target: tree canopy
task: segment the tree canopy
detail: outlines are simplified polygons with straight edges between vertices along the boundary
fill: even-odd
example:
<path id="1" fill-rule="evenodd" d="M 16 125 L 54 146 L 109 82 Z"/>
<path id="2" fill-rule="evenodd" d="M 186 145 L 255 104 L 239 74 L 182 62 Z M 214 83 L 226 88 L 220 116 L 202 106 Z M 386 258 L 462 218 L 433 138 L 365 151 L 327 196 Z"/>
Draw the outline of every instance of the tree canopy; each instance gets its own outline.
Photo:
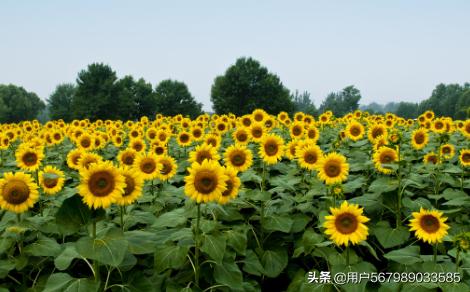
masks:
<path id="1" fill-rule="evenodd" d="M 294 105 L 294 111 L 297 112 L 301 111 L 307 114 L 313 115 L 314 116 L 318 115 L 318 111 L 316 107 L 310 98 L 310 93 L 306 91 L 300 94 L 298 90 L 296 90 L 294 94 L 290 95 Z"/>
<path id="2" fill-rule="evenodd" d="M 359 100 L 361 99 L 361 95 L 359 90 L 353 86 L 347 86 L 342 91 L 338 92 L 334 92 L 330 93 L 322 103 L 320 107 L 320 111 L 323 112 L 330 110 L 334 113 L 335 116 L 342 116 L 350 112 L 357 110 L 359 106 Z"/>
<path id="3" fill-rule="evenodd" d="M 179 81 L 167 79 L 160 82 L 155 90 L 156 100 L 156 112 L 166 115 L 178 115 L 176 114 L 188 115 L 193 119 L 202 113 L 202 104 L 197 102 L 196 101 L 189 91 L 185 83 Z"/>
<path id="4" fill-rule="evenodd" d="M 0 85 L 0 121 L 8 123 L 19 122 L 25 120 L 29 120 L 37 118 L 39 112 L 45 108 L 45 104 L 35 93 L 26 91 L 23 87 L 10 84 L 8 85 Z"/>
<path id="5" fill-rule="evenodd" d="M 73 109 L 72 104 L 73 100 L 76 90 L 76 86 L 73 84 L 67 83 L 69 84 L 62 84 L 58 85 L 47 101 L 48 105 L 49 113 L 49 117 L 55 120 L 62 119 L 67 122 L 73 121 Z"/>
<path id="6" fill-rule="evenodd" d="M 223 75 L 216 77 L 211 89 L 211 99 L 215 112 L 219 114 L 233 113 L 237 115 L 241 115 L 249 113 L 257 108 L 261 108 L 272 114 L 276 114 L 282 111 L 292 112 L 294 109 L 294 105 L 290 97 L 288 89 L 283 86 L 278 76 L 270 72 L 257 61 L 251 58 L 239 58 L 234 65 L 230 66 Z"/>

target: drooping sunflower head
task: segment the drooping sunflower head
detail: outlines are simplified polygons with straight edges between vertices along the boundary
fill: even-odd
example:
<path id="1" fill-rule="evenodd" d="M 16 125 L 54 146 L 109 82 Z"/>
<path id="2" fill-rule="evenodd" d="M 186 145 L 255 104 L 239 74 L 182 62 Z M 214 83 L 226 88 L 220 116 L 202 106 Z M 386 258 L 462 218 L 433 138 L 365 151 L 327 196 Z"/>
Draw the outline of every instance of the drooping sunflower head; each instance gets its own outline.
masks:
<path id="1" fill-rule="evenodd" d="M 177 171 L 177 165 L 175 160 L 173 157 L 166 155 L 161 155 L 163 156 L 158 156 L 158 164 L 162 166 L 158 174 L 158 178 L 163 181 L 167 181 L 175 175 Z"/>
<path id="2" fill-rule="evenodd" d="M 138 152 L 132 148 L 126 148 L 128 149 L 121 150 L 117 156 L 119 164 L 122 166 L 131 167 L 134 163 L 134 161 L 138 154 Z"/>
<path id="3" fill-rule="evenodd" d="M 297 155 L 298 161 L 301 167 L 309 170 L 313 170 L 317 168 L 318 167 L 318 163 L 321 159 L 323 154 L 319 146 L 311 144 L 306 147 L 301 148 L 297 151 Z"/>
<path id="4" fill-rule="evenodd" d="M 30 175 L 25 173 L 19 172 L 14 173 L 6 172 L 1 180 L 0 178 L 0 206 L 2 209 L 17 213 L 23 213 L 33 206 L 39 198 L 38 187 Z"/>
<path id="5" fill-rule="evenodd" d="M 191 151 L 189 155 L 189 162 L 193 163 L 194 162 L 201 163 L 205 160 L 219 160 L 220 158 L 216 148 L 215 148 L 209 144 L 201 144 L 196 147 L 195 150 Z"/>
<path id="6" fill-rule="evenodd" d="M 426 129 L 424 128 L 420 128 L 412 132 L 411 143 L 413 148 L 417 150 L 419 150 L 425 147 L 427 144 L 429 140 L 429 137 Z"/>
<path id="7" fill-rule="evenodd" d="M 153 153 L 143 153 L 138 155 L 134 161 L 134 165 L 133 166 L 138 172 L 145 180 L 151 180 L 157 178 L 159 174 L 160 168 L 161 170 L 161 165 L 158 164 L 158 156 Z"/>
<path id="8" fill-rule="evenodd" d="M 448 218 L 441 216 L 444 214 L 436 210 L 426 210 L 421 208 L 419 212 L 412 212 L 413 219 L 410 220 L 410 231 L 415 231 L 415 236 L 419 239 L 430 244 L 438 243 L 442 241 L 445 235 L 447 235 L 447 231 L 449 227 L 445 222 Z"/>
<path id="9" fill-rule="evenodd" d="M 247 170 L 252 164 L 252 155 L 251 151 L 244 146 L 240 145 L 230 145 L 226 150 L 224 154 L 224 159 L 225 165 L 227 165 L 238 171 L 242 172 Z"/>
<path id="10" fill-rule="evenodd" d="M 54 195 L 60 191 L 63 187 L 65 179 L 64 178 L 64 173 L 56 167 L 47 165 L 42 171 L 40 171 L 38 175 L 39 179 L 39 183 L 45 193 L 49 195 Z"/>
<path id="11" fill-rule="evenodd" d="M 225 174 L 227 178 L 226 183 L 226 190 L 222 192 L 221 196 L 218 199 L 218 203 L 221 204 L 225 204 L 233 199 L 237 197 L 241 182 L 237 175 L 237 171 L 229 166 L 228 167 L 224 167 L 224 174 Z"/>
<path id="12" fill-rule="evenodd" d="M 129 205 L 133 203 L 141 196 L 144 183 L 144 181 L 140 174 L 136 170 L 131 168 L 126 167 L 119 169 L 120 174 L 124 177 L 125 185 L 124 190 L 122 196 L 118 197 L 116 203 L 119 205 L 124 206 Z"/>
<path id="13" fill-rule="evenodd" d="M 71 168 L 77 170 L 79 169 L 79 160 L 84 152 L 84 151 L 79 148 L 77 148 L 68 152 L 67 157 L 67 165 Z"/>
<path id="14" fill-rule="evenodd" d="M 97 163 L 103 161 L 103 158 L 99 155 L 94 153 L 88 152 L 83 152 L 78 161 L 78 167 L 79 171 L 81 171 L 85 169 L 88 169 L 92 164 Z"/>
<path id="15" fill-rule="evenodd" d="M 427 164 L 439 164 L 440 162 L 438 155 L 433 152 L 428 152 L 430 153 L 425 154 L 423 158 L 424 163 Z"/>
<path id="16" fill-rule="evenodd" d="M 33 148 L 26 145 L 24 145 L 19 147 L 15 154 L 18 167 L 19 167 L 24 170 L 30 171 L 34 171 L 38 169 L 44 156 L 44 154 L 42 148 Z"/>
<path id="17" fill-rule="evenodd" d="M 374 152 L 373 157 L 374 164 L 377 170 L 385 174 L 391 174 L 393 171 L 393 167 L 392 169 L 391 164 L 393 164 L 398 161 L 398 154 L 396 150 L 392 148 L 385 146 L 381 146 L 378 150 Z"/>
<path id="18" fill-rule="evenodd" d="M 364 223 L 368 222 L 370 219 L 363 215 L 363 209 L 354 204 L 350 204 L 346 201 L 344 201 L 339 208 L 330 208 L 331 215 L 325 216 L 325 221 L 323 227 L 326 228 L 325 232 L 336 245 L 341 246 L 343 245 L 347 247 L 351 244 L 354 245 L 358 244 L 366 239 L 368 235 L 368 228 Z"/>
<path id="19" fill-rule="evenodd" d="M 100 208 L 107 208 L 113 203 L 117 202 L 124 192 L 124 189 L 126 185 L 124 176 L 120 174 L 117 168 L 116 169 L 110 161 L 100 161 L 102 162 L 90 164 L 89 169 L 83 169 L 80 173 L 81 177 L 80 184 L 78 187 L 79 194 L 83 197 L 83 201 L 91 208 L 95 209 Z"/>
<path id="20" fill-rule="evenodd" d="M 282 138 L 274 134 L 269 134 L 264 137 L 260 142 L 259 154 L 263 161 L 269 164 L 274 164 L 278 162 L 282 158 L 284 147 L 284 142 Z"/>
<path id="21" fill-rule="evenodd" d="M 332 152 L 321 158 L 318 164 L 318 177 L 328 185 L 340 183 L 346 180 L 348 176 L 349 172 L 349 165 L 346 161 L 346 157 L 342 155 L 335 152 Z"/>
<path id="22" fill-rule="evenodd" d="M 229 178 L 225 175 L 224 170 L 217 161 L 211 160 L 205 160 L 200 164 L 194 162 L 188 170 L 190 174 L 185 177 L 185 194 L 198 203 L 218 200 L 221 195 L 227 188 L 226 182 Z"/>
<path id="23" fill-rule="evenodd" d="M 365 131 L 364 126 L 360 123 L 356 121 L 352 121 L 347 125 L 346 130 L 346 134 L 348 138 L 354 141 L 361 140 L 364 135 Z"/>
<path id="24" fill-rule="evenodd" d="M 440 154 L 443 159 L 451 159 L 455 154 L 455 147 L 451 144 L 448 143 L 443 145 L 440 148 Z"/>

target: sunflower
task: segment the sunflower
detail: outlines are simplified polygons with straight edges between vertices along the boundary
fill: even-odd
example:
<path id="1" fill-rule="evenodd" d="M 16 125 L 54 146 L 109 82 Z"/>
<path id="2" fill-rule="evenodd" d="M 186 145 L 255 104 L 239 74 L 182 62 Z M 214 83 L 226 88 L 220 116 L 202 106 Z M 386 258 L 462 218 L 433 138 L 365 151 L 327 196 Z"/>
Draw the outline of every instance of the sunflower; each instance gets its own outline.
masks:
<path id="1" fill-rule="evenodd" d="M 174 176 L 176 174 L 177 170 L 177 165 L 175 160 L 173 157 L 166 155 L 161 155 L 163 156 L 158 156 L 157 164 L 162 165 L 157 177 L 161 180 L 164 181 L 168 180 Z"/>
<path id="2" fill-rule="evenodd" d="M 33 206 L 39 198 L 39 194 L 37 189 L 37 185 L 29 174 L 19 172 L 13 173 L 8 171 L 1 180 L 0 178 L 0 206 L 2 209 L 17 213 L 23 213 Z"/>
<path id="3" fill-rule="evenodd" d="M 189 146 L 192 142 L 192 138 L 190 133 L 185 131 L 183 131 L 178 134 L 177 139 L 178 144 L 182 147 Z"/>
<path id="4" fill-rule="evenodd" d="M 422 128 L 420 128 L 412 132 L 411 143 L 413 148 L 417 150 L 419 150 L 425 147 L 429 140 L 429 137 L 426 129 Z"/>
<path id="5" fill-rule="evenodd" d="M 53 166 L 48 165 L 41 171 L 40 171 L 38 175 L 39 179 L 39 183 L 45 193 L 49 195 L 54 195 L 60 191 L 63 187 L 65 179 L 64 178 L 64 173 L 60 170 Z"/>
<path id="6" fill-rule="evenodd" d="M 287 158 L 291 160 L 295 159 L 296 158 L 297 148 L 299 145 L 299 140 L 291 140 L 285 147 L 284 153 Z"/>
<path id="7" fill-rule="evenodd" d="M 441 134 L 445 132 L 446 132 L 446 125 L 445 121 L 441 118 L 438 118 L 433 121 L 431 126 L 433 131 L 436 133 Z"/>
<path id="8" fill-rule="evenodd" d="M 161 129 L 157 131 L 157 138 L 161 143 L 166 144 L 170 138 L 171 136 L 172 135 L 165 130 Z"/>
<path id="9" fill-rule="evenodd" d="M 347 125 L 346 130 L 346 134 L 348 138 L 354 141 L 357 141 L 363 138 L 365 130 L 363 125 L 360 123 L 356 121 L 352 121 Z"/>
<path id="10" fill-rule="evenodd" d="M 131 148 L 126 148 L 128 149 L 121 150 L 118 154 L 117 159 L 120 165 L 123 166 L 132 167 L 132 166 L 134 163 L 136 156 L 137 158 L 138 153 L 137 151 Z"/>
<path id="11" fill-rule="evenodd" d="M 151 146 L 151 152 L 155 153 L 158 157 L 159 156 L 167 154 L 167 147 L 163 144 L 159 142 L 154 142 Z"/>
<path id="12" fill-rule="evenodd" d="M 146 145 L 143 139 L 139 137 L 138 138 L 132 139 L 131 139 L 129 143 L 128 148 L 134 149 L 137 152 L 141 153 L 145 152 L 146 146 Z"/>
<path id="13" fill-rule="evenodd" d="M 221 137 L 217 134 L 214 133 L 206 135 L 204 139 L 204 143 L 210 145 L 216 149 L 218 149 L 221 143 Z"/>
<path id="14" fill-rule="evenodd" d="M 289 130 L 291 138 L 293 139 L 297 139 L 301 138 L 304 134 L 304 124 L 303 122 L 299 122 L 295 121 L 297 122 L 292 123 Z"/>
<path id="15" fill-rule="evenodd" d="M 246 128 L 240 127 L 241 128 L 237 128 L 232 134 L 233 139 L 237 144 L 246 145 L 250 140 L 250 134 L 249 132 Z"/>
<path id="16" fill-rule="evenodd" d="M 83 197 L 83 201 L 91 208 L 95 209 L 102 208 L 106 208 L 117 201 L 122 195 L 126 186 L 125 177 L 121 175 L 118 169 L 116 169 L 110 161 L 105 161 L 93 164 L 87 169 L 83 169 L 80 173 L 81 177 L 79 186 L 78 187 L 79 194 Z"/>
<path id="17" fill-rule="evenodd" d="M 82 149 L 86 151 L 92 150 L 94 146 L 94 144 L 93 137 L 90 135 L 86 133 L 84 133 L 77 138 L 77 146 Z"/>
<path id="18" fill-rule="evenodd" d="M 144 183 L 144 181 L 140 174 L 136 170 L 131 168 L 126 167 L 119 169 L 120 174 L 124 177 L 125 185 L 124 190 L 121 196 L 117 198 L 116 203 L 119 205 L 124 206 L 132 204 L 134 202 L 141 196 Z"/>
<path id="19" fill-rule="evenodd" d="M 246 170 L 251 167 L 252 163 L 252 155 L 251 151 L 244 146 L 240 145 L 230 145 L 226 150 L 224 154 L 224 160 L 225 164 L 233 168 L 238 171 L 242 172 Z"/>
<path id="20" fill-rule="evenodd" d="M 76 149 L 74 149 L 68 152 L 67 157 L 67 165 L 72 169 L 78 170 L 79 168 L 79 160 L 84 152 L 82 149 L 78 148 Z"/>
<path id="21" fill-rule="evenodd" d="M 434 152 L 430 152 L 426 154 L 425 154 L 423 158 L 424 163 L 427 164 L 431 164 L 429 163 L 435 164 L 439 164 L 440 162 L 439 158 Z"/>
<path id="22" fill-rule="evenodd" d="M 442 216 L 443 214 L 442 212 L 435 210 L 426 210 L 421 207 L 419 212 L 412 212 L 413 219 L 411 219 L 409 224 L 410 228 L 410 231 L 415 231 L 415 236 L 419 239 L 430 244 L 441 243 L 449 228 L 449 226 L 444 222 L 448 219 Z"/>
<path id="23" fill-rule="evenodd" d="M 136 160 L 135 158 L 133 167 L 138 170 L 139 174 L 146 180 L 151 180 L 157 178 L 158 175 L 161 167 L 162 166 L 158 164 L 158 156 L 153 153 L 146 153 L 148 154 L 143 154 L 137 155 Z"/>
<path id="24" fill-rule="evenodd" d="M 382 124 L 373 124 L 369 129 L 368 133 L 368 137 L 369 141 L 373 142 L 374 141 L 380 136 L 387 137 L 387 128 Z"/>
<path id="25" fill-rule="evenodd" d="M 433 120 L 435 115 L 433 111 L 427 110 L 429 111 L 427 111 L 422 115 L 428 120 Z"/>
<path id="26" fill-rule="evenodd" d="M 204 160 L 201 164 L 197 163 L 193 163 L 189 169 L 188 168 L 189 175 L 185 177 L 185 194 L 198 203 L 203 202 L 216 201 L 227 188 L 226 182 L 228 178 L 224 172 L 224 168 L 220 166 L 218 162 L 213 160 Z"/>
<path id="27" fill-rule="evenodd" d="M 312 144 L 305 147 L 300 148 L 297 152 L 296 154 L 297 154 L 298 161 L 301 167 L 309 170 L 313 170 L 317 168 L 318 163 L 321 159 L 323 154 L 319 146 Z"/>
<path id="28" fill-rule="evenodd" d="M 196 147 L 195 150 L 191 151 L 189 155 L 189 162 L 194 163 L 192 162 L 202 163 L 202 161 L 206 159 L 209 160 L 219 160 L 220 158 L 219 153 L 218 155 L 217 149 L 208 144 L 201 144 Z"/>
<path id="29" fill-rule="evenodd" d="M 305 133 L 305 139 L 309 140 L 315 143 L 317 142 L 320 136 L 320 133 L 317 127 L 313 125 L 309 125 L 306 130 Z"/>
<path id="30" fill-rule="evenodd" d="M 26 145 L 19 147 L 15 154 L 18 167 L 24 170 L 30 171 L 34 171 L 38 169 L 44 156 L 42 149 L 43 148 L 35 148 L 29 147 Z"/>
<path id="31" fill-rule="evenodd" d="M 99 155 L 94 153 L 88 152 L 83 152 L 78 161 L 78 167 L 79 171 L 82 171 L 84 169 L 88 169 L 92 164 L 97 163 L 103 161 L 103 158 Z"/>
<path id="32" fill-rule="evenodd" d="M 200 141 L 203 137 L 204 132 L 203 128 L 202 128 L 198 126 L 193 126 L 191 129 L 191 134 L 193 138 L 194 141 Z"/>
<path id="33" fill-rule="evenodd" d="M 253 141 L 258 142 L 262 140 L 265 134 L 266 130 L 264 127 L 264 125 L 260 123 L 252 123 L 252 124 L 249 129 L 250 133 L 250 137 L 251 136 Z"/>
<path id="34" fill-rule="evenodd" d="M 393 170 L 391 167 L 386 165 L 388 164 L 392 164 L 398 161 L 398 153 L 396 150 L 386 146 L 381 146 L 378 150 L 374 152 L 373 157 L 374 164 L 377 170 L 382 173 L 385 174 L 391 174 Z"/>
<path id="35" fill-rule="evenodd" d="M 265 119 L 266 119 L 268 115 L 264 110 L 260 109 L 255 109 L 252 113 L 252 117 L 255 122 L 261 122 Z"/>
<path id="36" fill-rule="evenodd" d="M 470 139 L 470 119 L 466 120 L 463 126 L 460 130 L 463 135 L 468 139 Z"/>
<path id="37" fill-rule="evenodd" d="M 282 138 L 274 134 L 269 134 L 264 137 L 260 142 L 259 155 L 267 164 L 274 164 L 278 162 L 282 158 L 283 154 L 284 142 Z"/>
<path id="38" fill-rule="evenodd" d="M 440 154 L 443 159 L 451 159 L 455 154 L 455 147 L 451 144 L 448 143 L 443 145 L 440 148 Z"/>
<path id="39" fill-rule="evenodd" d="M 464 149 L 460 150 L 459 160 L 461 165 L 464 167 L 469 167 L 470 165 L 470 149 Z"/>
<path id="40" fill-rule="evenodd" d="M 231 200 L 237 197 L 238 193 L 241 183 L 240 179 L 237 175 L 237 171 L 229 166 L 224 168 L 224 174 L 225 174 L 227 178 L 226 183 L 226 190 L 222 192 L 221 196 L 219 197 L 217 202 L 220 204 L 225 204 Z"/>
<path id="41" fill-rule="evenodd" d="M 339 208 L 330 208 L 330 212 L 332 215 L 325 216 L 325 221 L 322 227 L 326 228 L 325 233 L 337 246 L 345 245 L 346 247 L 350 244 L 355 245 L 367 239 L 368 233 L 368 228 L 364 223 L 368 222 L 370 219 L 363 215 L 363 209 L 354 204 L 350 204 L 346 201 L 344 201 Z"/>
<path id="42" fill-rule="evenodd" d="M 349 173 L 349 165 L 346 161 L 346 157 L 342 155 L 335 152 L 332 152 L 321 158 L 318 164 L 318 177 L 328 185 L 344 182 L 347 178 Z"/>

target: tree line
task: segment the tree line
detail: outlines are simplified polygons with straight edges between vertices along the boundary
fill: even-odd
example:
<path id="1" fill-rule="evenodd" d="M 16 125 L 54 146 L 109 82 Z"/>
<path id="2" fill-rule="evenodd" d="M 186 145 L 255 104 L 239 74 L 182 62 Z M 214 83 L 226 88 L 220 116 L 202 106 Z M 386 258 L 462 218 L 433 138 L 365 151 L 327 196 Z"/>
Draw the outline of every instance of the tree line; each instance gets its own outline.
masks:
<path id="1" fill-rule="evenodd" d="M 26 91 L 23 87 L 12 85 L 0 85 L 0 122 L 7 123 L 38 118 L 43 121 L 50 119 L 62 119 L 68 121 L 87 118 L 91 120 L 102 119 L 136 120 L 143 116 L 151 117 L 158 113 L 165 115 L 181 114 L 194 118 L 202 113 L 202 104 L 196 101 L 184 82 L 168 79 L 162 81 L 154 87 L 142 78 L 136 80 L 133 76 L 127 75 L 119 79 L 115 71 L 108 65 L 101 63 L 94 63 L 78 73 L 75 83 L 59 84 L 44 103 L 35 93 Z M 216 77 L 211 88 L 211 99 L 215 113 L 221 114 L 232 113 L 239 115 L 247 114 L 258 108 L 262 108 L 272 115 L 284 111 L 291 113 L 301 111 L 316 116 L 323 112 L 330 110 L 338 117 L 358 109 L 361 96 L 360 90 L 351 85 L 339 91 L 328 94 L 317 109 L 309 92 L 290 91 L 282 83 L 279 77 L 271 72 L 257 61 L 251 58 L 240 58 L 221 75 Z M 390 103 L 385 106 L 375 103 L 360 108 L 375 113 L 392 112 L 407 118 L 414 118 L 426 110 L 432 110 L 438 115 L 448 116 L 458 119 L 464 119 L 470 116 L 470 84 L 439 84 L 434 90 L 429 98 L 419 103 L 404 102 Z"/>

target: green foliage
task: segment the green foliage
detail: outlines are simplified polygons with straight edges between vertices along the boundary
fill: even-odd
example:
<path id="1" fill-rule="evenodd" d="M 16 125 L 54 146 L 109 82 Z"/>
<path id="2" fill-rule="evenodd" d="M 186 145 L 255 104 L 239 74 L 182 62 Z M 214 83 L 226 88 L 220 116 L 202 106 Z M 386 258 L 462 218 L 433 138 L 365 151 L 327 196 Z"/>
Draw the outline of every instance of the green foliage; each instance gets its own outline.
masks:
<path id="1" fill-rule="evenodd" d="M 296 90 L 294 94 L 291 95 L 291 98 L 294 104 L 294 108 L 295 112 L 299 112 L 300 111 L 313 116 L 317 116 L 318 115 L 318 111 L 313 102 L 311 101 L 309 92 L 305 91 L 301 94 Z"/>
<path id="2" fill-rule="evenodd" d="M 180 114 L 194 118 L 202 113 L 202 104 L 197 102 L 196 101 L 189 91 L 185 83 L 179 81 L 167 79 L 169 80 L 164 80 L 159 83 L 155 90 L 156 100 L 156 112 L 169 116 Z"/>
<path id="3" fill-rule="evenodd" d="M 136 82 L 133 77 L 128 75 L 117 81 L 116 85 L 118 89 L 118 95 L 117 102 L 125 107 L 118 112 L 122 119 L 127 120 L 136 120 L 143 116 L 151 117 L 154 116 L 157 110 L 156 97 L 151 84 L 146 82 L 145 80 L 141 78 Z"/>
<path id="4" fill-rule="evenodd" d="M 7 123 L 20 122 L 20 121 L 36 119 L 41 110 L 45 109 L 45 104 L 35 93 L 26 91 L 23 87 L 16 86 L 11 84 L 9 85 L 0 85 L 0 122 Z"/>
<path id="5" fill-rule="evenodd" d="M 215 112 L 219 114 L 233 113 L 237 115 L 241 115 L 251 113 L 254 109 L 259 108 L 266 110 L 269 114 L 276 114 L 281 111 L 292 112 L 294 109 L 294 105 L 289 95 L 288 89 L 283 86 L 278 76 L 270 72 L 257 61 L 251 58 L 239 58 L 234 65 L 230 66 L 226 71 L 224 75 L 216 77 L 211 90 L 211 99 Z"/>
<path id="6" fill-rule="evenodd" d="M 419 110 L 421 113 L 427 110 L 433 110 L 437 116 L 446 116 L 461 119 L 466 117 L 466 111 L 469 106 L 470 108 L 470 84 L 466 82 L 463 86 L 456 84 L 438 84 L 428 99 L 420 103 Z"/>
<path id="7" fill-rule="evenodd" d="M 341 91 L 336 93 L 334 92 L 329 94 L 326 98 L 322 103 L 320 107 L 320 112 L 324 112 L 330 110 L 334 113 L 334 115 L 339 117 L 344 115 L 348 113 L 348 112 L 352 112 L 358 109 L 359 105 L 359 101 L 361 97 L 360 91 L 353 86 L 348 86 Z"/>
<path id="8" fill-rule="evenodd" d="M 72 103 L 76 90 L 76 86 L 73 84 L 59 84 L 56 88 L 47 101 L 48 103 L 49 115 L 52 120 L 62 119 L 66 122 L 70 122 L 73 118 L 73 112 Z"/>

